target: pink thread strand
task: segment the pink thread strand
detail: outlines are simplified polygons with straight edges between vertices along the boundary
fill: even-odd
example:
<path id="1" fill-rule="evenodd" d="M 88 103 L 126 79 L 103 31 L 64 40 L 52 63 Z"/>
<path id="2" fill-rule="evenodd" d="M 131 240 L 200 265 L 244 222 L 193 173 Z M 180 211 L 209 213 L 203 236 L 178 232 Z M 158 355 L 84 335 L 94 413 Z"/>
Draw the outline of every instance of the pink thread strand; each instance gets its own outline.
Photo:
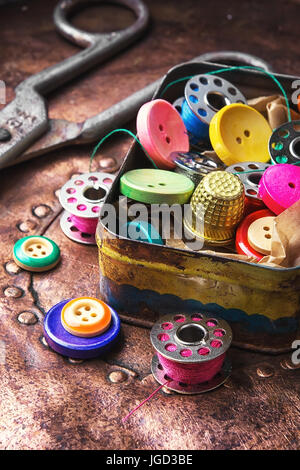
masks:
<path id="1" fill-rule="evenodd" d="M 166 382 L 161 385 L 145 399 L 136 407 L 124 418 L 122 420 L 123 423 L 136 411 L 148 401 L 162 388 L 171 381 L 169 380 L 166 381 Z"/>

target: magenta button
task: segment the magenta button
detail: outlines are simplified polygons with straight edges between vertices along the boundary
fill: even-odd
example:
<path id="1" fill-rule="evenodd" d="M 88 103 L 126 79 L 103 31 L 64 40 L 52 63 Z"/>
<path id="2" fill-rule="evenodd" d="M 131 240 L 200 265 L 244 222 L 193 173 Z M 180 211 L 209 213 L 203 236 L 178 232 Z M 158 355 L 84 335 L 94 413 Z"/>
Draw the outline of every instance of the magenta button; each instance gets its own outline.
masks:
<path id="1" fill-rule="evenodd" d="M 170 169 L 175 168 L 175 164 L 170 157 L 171 152 L 180 151 L 186 152 L 189 151 L 189 140 L 186 128 L 181 117 L 175 108 L 167 101 L 161 99 L 157 99 L 144 104 L 140 109 L 137 116 L 137 133 L 141 143 L 155 163 L 161 169 Z"/>
<path id="2" fill-rule="evenodd" d="M 277 165 L 270 166 L 264 173 L 259 183 L 259 195 L 267 207 L 277 215 L 295 203 L 300 199 L 300 167 L 289 164 L 275 164 Z"/>

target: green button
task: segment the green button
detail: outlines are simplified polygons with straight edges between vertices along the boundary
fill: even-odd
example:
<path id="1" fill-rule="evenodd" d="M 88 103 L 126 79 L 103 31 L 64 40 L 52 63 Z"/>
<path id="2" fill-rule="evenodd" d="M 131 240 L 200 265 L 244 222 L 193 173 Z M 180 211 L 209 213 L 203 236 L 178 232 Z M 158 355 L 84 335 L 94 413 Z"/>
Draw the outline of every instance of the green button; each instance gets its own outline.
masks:
<path id="1" fill-rule="evenodd" d="M 56 243 L 46 237 L 40 236 L 27 236 L 17 241 L 13 250 L 13 256 L 16 263 L 18 265 L 24 269 L 30 271 L 45 271 L 50 269 L 56 265 L 60 258 L 60 250 Z"/>
<path id="2" fill-rule="evenodd" d="M 139 169 L 135 170 L 131 170 L 123 175 L 120 180 L 120 191 L 123 195 L 136 201 L 152 204 L 160 204 L 165 203 L 170 205 L 173 204 L 183 204 L 188 202 L 194 190 L 194 183 L 188 178 L 186 176 L 169 171 L 156 169 Z"/>

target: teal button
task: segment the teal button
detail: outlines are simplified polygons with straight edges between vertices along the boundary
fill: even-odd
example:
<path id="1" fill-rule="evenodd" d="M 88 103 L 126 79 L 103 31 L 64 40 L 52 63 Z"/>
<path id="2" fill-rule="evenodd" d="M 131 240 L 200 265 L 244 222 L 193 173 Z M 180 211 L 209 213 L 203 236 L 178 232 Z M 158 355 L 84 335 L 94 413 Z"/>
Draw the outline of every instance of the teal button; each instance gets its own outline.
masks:
<path id="1" fill-rule="evenodd" d="M 121 236 L 125 236 L 130 239 L 154 244 L 165 245 L 160 235 L 153 225 L 147 222 L 143 221 L 131 221 L 121 227 L 120 234 Z"/>
<path id="2" fill-rule="evenodd" d="M 24 269 L 30 271 L 44 271 L 50 269 L 56 265 L 60 258 L 60 250 L 57 244 L 47 237 L 41 236 L 27 236 L 17 241 L 13 250 L 13 256 L 16 263 L 18 265 Z"/>

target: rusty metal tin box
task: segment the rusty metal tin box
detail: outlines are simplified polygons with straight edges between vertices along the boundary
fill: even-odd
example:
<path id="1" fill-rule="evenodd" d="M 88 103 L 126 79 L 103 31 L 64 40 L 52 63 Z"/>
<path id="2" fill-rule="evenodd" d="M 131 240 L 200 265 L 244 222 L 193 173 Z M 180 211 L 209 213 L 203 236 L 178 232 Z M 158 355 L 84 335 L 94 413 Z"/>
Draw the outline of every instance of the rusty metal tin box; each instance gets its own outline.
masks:
<path id="1" fill-rule="evenodd" d="M 125 239 L 111 233 L 100 220 L 97 229 L 97 242 L 99 250 L 100 278 L 100 287 L 101 297 L 121 314 L 128 314 L 154 323 L 159 316 L 170 312 L 187 311 L 201 311 L 219 316 L 229 322 L 233 330 L 234 344 L 245 348 L 273 353 L 289 350 L 299 331 L 300 267 L 290 268 L 280 268 L 268 267 L 238 260 L 230 260 L 218 254 L 211 255 Z M 220 75 L 234 83 L 248 99 L 259 96 L 278 94 L 279 90 L 269 77 L 253 70 L 236 70 L 224 72 Z M 221 65 L 202 62 L 189 62 L 172 68 L 163 79 L 153 98 L 159 98 L 167 85 L 180 78 L 203 73 L 222 68 Z M 114 205 L 119 196 L 119 179 L 123 173 L 132 169 L 152 167 L 138 143 L 133 143 L 123 165 L 108 195 L 106 202 Z M 171 102 L 183 94 L 185 81 L 170 86 L 163 94 L 163 98 Z M 297 77 L 276 74 L 277 78 L 289 94 L 292 90 L 291 84 Z"/>

